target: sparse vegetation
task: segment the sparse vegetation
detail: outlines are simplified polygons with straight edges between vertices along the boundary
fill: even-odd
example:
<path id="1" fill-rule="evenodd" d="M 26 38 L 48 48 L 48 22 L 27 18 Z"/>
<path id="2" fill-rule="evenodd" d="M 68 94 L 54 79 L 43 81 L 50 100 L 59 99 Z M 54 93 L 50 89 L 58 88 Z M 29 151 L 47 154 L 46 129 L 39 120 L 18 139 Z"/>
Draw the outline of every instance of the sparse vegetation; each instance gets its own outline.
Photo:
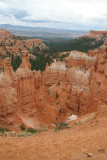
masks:
<path id="1" fill-rule="evenodd" d="M 62 91 L 65 91 L 64 87 L 63 89 L 62 87 Z"/>
<path id="2" fill-rule="evenodd" d="M 71 127 L 79 125 L 82 125 L 82 122 L 80 121 L 75 123 L 71 126 L 69 127 Z"/>
<path id="3" fill-rule="evenodd" d="M 96 120 L 96 122 L 99 122 L 99 120 Z"/>
<path id="4" fill-rule="evenodd" d="M 18 137 L 24 137 L 26 135 L 22 133 L 21 133 L 16 136 Z"/>
<path id="5" fill-rule="evenodd" d="M 48 130 L 48 128 L 42 128 L 38 131 L 41 132 L 43 132 Z"/>
<path id="6" fill-rule="evenodd" d="M 59 100 L 56 104 L 56 105 L 60 104 L 60 102 Z"/>
<path id="7" fill-rule="evenodd" d="M 58 81 L 57 86 L 60 86 L 60 82 L 59 83 Z"/>
<path id="8" fill-rule="evenodd" d="M 56 117 L 56 121 L 58 121 L 58 117 Z"/>
<path id="9" fill-rule="evenodd" d="M 59 111 L 60 115 L 62 112 L 62 108 L 60 108 Z"/>
<path id="10" fill-rule="evenodd" d="M 5 137 L 7 137 L 7 132 L 11 132 L 10 131 L 9 129 L 0 127 L 0 134 L 4 136 Z"/>
<path id="11" fill-rule="evenodd" d="M 56 131 L 60 131 L 58 130 L 66 129 L 70 128 L 67 123 L 63 122 L 62 122 L 58 124 L 56 124 L 55 132 Z"/>
<path id="12" fill-rule="evenodd" d="M 5 137 L 7 137 L 7 133 L 5 132 L 4 132 L 1 134 Z"/>
<path id="13" fill-rule="evenodd" d="M 59 96 L 57 92 L 56 91 L 56 100 Z"/>
<path id="14" fill-rule="evenodd" d="M 47 91 L 48 95 L 50 95 L 50 91 L 48 89 Z"/>
<path id="15" fill-rule="evenodd" d="M 28 132 L 33 133 L 37 133 L 39 131 L 37 130 L 32 128 L 28 128 L 27 131 Z"/>
<path id="16" fill-rule="evenodd" d="M 23 123 L 22 125 L 20 125 L 21 130 L 24 131 L 27 129 L 25 127 Z"/>
<path id="17" fill-rule="evenodd" d="M 4 133 L 5 132 L 10 132 L 10 130 L 9 129 L 0 127 L 0 132 Z"/>

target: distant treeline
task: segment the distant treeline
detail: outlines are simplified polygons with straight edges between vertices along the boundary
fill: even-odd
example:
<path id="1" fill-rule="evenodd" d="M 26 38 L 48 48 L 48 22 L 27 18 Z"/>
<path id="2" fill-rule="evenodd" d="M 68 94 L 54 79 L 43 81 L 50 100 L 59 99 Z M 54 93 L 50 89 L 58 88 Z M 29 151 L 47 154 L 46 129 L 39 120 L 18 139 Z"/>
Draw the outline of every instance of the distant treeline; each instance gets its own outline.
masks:
<path id="1" fill-rule="evenodd" d="M 88 50 L 92 50 L 99 47 L 100 46 L 104 43 L 104 40 L 100 40 L 98 41 L 94 38 L 82 37 L 84 38 L 80 38 L 73 40 L 62 41 L 56 42 L 55 41 L 53 42 L 51 41 L 47 43 L 44 43 L 52 49 L 50 50 L 53 50 L 55 52 L 62 52 L 76 50 L 83 52 L 86 52 L 87 54 Z"/>

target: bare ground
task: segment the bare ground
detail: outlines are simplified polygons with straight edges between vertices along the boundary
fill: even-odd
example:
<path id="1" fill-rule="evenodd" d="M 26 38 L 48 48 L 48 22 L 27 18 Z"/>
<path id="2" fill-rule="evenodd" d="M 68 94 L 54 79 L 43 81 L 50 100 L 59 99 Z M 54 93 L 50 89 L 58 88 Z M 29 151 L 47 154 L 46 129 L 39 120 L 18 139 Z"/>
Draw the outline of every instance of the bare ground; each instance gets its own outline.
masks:
<path id="1" fill-rule="evenodd" d="M 0 137 L 0 160 L 88 160 L 86 159 L 95 160 L 107 160 L 107 106 L 102 106 L 104 107 L 101 107 L 96 116 L 91 120 L 81 125 L 76 125 L 72 128 L 56 132 L 50 130 L 45 132 L 43 132 L 38 135 L 34 135 L 30 137 Z M 92 157 L 88 157 L 81 149 L 82 148 L 88 152 L 92 153 L 93 155 Z"/>

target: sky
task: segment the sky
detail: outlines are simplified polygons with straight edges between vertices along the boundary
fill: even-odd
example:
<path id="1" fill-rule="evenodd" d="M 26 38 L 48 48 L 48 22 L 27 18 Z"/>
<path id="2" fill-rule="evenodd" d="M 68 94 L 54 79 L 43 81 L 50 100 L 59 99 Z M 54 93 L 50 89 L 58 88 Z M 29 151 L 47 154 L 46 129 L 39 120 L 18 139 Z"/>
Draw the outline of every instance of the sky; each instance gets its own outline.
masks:
<path id="1" fill-rule="evenodd" d="M 80 30 L 107 30 L 107 0 L 0 0 L 0 24 L 8 24 L 22 26 L 38 27 L 59 28 L 65 29 Z"/>

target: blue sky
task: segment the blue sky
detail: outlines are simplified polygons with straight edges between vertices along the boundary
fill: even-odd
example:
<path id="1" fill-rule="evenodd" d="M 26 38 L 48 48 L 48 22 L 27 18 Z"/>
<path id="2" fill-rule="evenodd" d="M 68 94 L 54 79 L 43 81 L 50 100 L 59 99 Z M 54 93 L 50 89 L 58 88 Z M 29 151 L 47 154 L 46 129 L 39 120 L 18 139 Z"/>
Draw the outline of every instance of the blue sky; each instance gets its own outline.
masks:
<path id="1" fill-rule="evenodd" d="M 70 29 L 77 30 L 92 30 L 90 29 L 97 30 L 107 30 L 107 0 L 0 0 L 0 24 L 8 24 L 26 26 L 39 27 L 60 28 Z"/>

